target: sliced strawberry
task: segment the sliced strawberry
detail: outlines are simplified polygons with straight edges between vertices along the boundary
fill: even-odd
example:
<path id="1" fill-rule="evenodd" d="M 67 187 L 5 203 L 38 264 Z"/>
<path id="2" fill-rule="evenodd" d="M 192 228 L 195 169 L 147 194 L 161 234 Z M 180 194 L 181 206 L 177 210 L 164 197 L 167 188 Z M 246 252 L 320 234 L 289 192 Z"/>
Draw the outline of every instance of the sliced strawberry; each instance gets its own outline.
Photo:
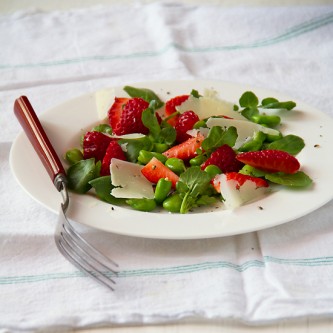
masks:
<path id="1" fill-rule="evenodd" d="M 229 173 L 225 173 L 223 178 L 226 182 L 232 180 L 236 181 L 236 185 L 235 189 L 239 190 L 242 185 L 247 181 L 250 181 L 254 183 L 256 188 L 264 187 L 268 187 L 269 185 L 267 181 L 265 179 L 242 174 L 237 172 L 227 172 Z M 217 192 L 221 193 L 221 187 L 220 189 L 222 177 L 221 179 L 221 174 L 215 176 L 212 181 L 212 184 Z"/>
<path id="2" fill-rule="evenodd" d="M 276 150 L 263 150 L 259 151 L 255 151 L 247 152 L 239 154 L 236 158 L 240 161 L 244 163 L 267 172 L 283 172 L 289 174 L 293 174 L 297 172 L 300 168 L 300 164 L 298 160 L 292 155 L 284 151 Z"/>
<path id="3" fill-rule="evenodd" d="M 163 153 L 167 158 L 170 158 L 175 157 L 186 161 L 196 156 L 197 155 L 197 151 L 201 146 L 203 139 L 204 141 L 204 137 L 202 134 L 198 133 L 197 137 L 192 137 L 185 141 L 177 145 L 172 147 Z"/>
<path id="4" fill-rule="evenodd" d="M 180 95 L 168 100 L 165 104 L 165 113 L 166 117 L 167 117 L 176 112 L 177 112 L 176 107 L 180 105 L 188 99 L 189 95 Z M 173 126 L 175 126 L 178 116 L 176 116 L 170 119 L 169 119 L 168 123 Z"/>
<path id="5" fill-rule="evenodd" d="M 249 181 L 254 182 L 257 188 L 262 187 L 267 187 L 269 186 L 268 182 L 264 179 L 263 178 L 255 177 L 249 175 L 245 175 L 237 172 L 229 172 L 227 173 L 226 174 L 226 180 L 235 180 L 237 183 L 237 187 L 238 189 L 247 181 Z"/>
<path id="6" fill-rule="evenodd" d="M 141 119 L 143 111 L 149 107 L 149 103 L 141 98 L 116 98 L 114 103 L 110 109 L 108 113 L 109 121 L 114 133 L 117 135 L 122 135 L 126 134 L 137 133 L 148 134 L 149 131 L 147 127 L 144 126 Z"/>
<path id="7" fill-rule="evenodd" d="M 155 184 L 157 183 L 159 179 L 164 178 L 172 182 L 172 185 L 174 189 L 179 178 L 179 176 L 172 171 L 167 167 L 160 161 L 157 158 L 153 157 L 142 169 L 141 171 L 144 176 L 151 182 Z"/>
<path id="8" fill-rule="evenodd" d="M 218 166 L 221 170 L 223 173 L 230 172 L 239 171 L 242 167 L 243 165 L 244 164 L 236 159 L 236 155 L 235 151 L 228 145 L 226 144 L 216 149 L 205 162 L 201 165 L 201 169 L 204 170 L 207 166 L 212 164 Z"/>
<path id="9" fill-rule="evenodd" d="M 95 158 L 96 161 L 101 160 L 103 159 L 106 151 L 112 139 L 108 136 L 103 134 L 103 133 L 95 131 L 91 131 L 86 133 L 83 140 L 83 153 L 84 159 Z"/>
<path id="10" fill-rule="evenodd" d="M 122 98 L 116 97 L 114 102 L 108 112 L 108 116 L 110 125 L 112 128 L 112 129 L 116 128 L 120 120 L 123 109 L 123 108 L 130 98 Z"/>
<path id="11" fill-rule="evenodd" d="M 110 175 L 110 166 L 111 160 L 112 158 L 116 158 L 120 160 L 126 160 L 126 157 L 121 147 L 117 141 L 116 140 L 112 140 L 109 144 L 106 151 L 103 159 L 102 162 L 100 174 L 103 176 Z"/>
<path id="12" fill-rule="evenodd" d="M 198 115 L 192 111 L 186 111 L 180 115 L 176 121 L 175 126 L 176 131 L 177 135 L 176 139 L 178 143 L 179 143 L 183 142 L 192 137 L 186 132 L 192 129 L 194 125 L 199 119 Z"/>

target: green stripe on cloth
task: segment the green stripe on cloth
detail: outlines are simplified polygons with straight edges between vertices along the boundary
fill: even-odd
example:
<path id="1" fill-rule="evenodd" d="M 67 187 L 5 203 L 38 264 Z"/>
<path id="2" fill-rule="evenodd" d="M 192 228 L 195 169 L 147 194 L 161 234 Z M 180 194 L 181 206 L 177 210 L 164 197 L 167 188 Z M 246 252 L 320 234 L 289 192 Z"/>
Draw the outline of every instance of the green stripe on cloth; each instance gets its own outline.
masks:
<path id="1" fill-rule="evenodd" d="M 317 17 L 294 26 L 279 35 L 266 39 L 254 41 L 249 43 L 240 44 L 204 47 L 188 48 L 176 43 L 169 44 L 156 51 L 150 51 L 104 56 L 106 55 L 98 55 L 53 61 L 48 61 L 32 63 L 18 64 L 0 64 L 0 69 L 21 68 L 47 67 L 68 65 L 85 62 L 98 61 L 104 61 L 121 60 L 141 58 L 157 57 L 166 53 L 171 49 L 175 49 L 187 53 L 204 53 L 215 52 L 230 51 L 242 49 L 249 49 L 265 47 L 286 41 L 333 23 L 333 11 L 332 13 Z"/>
<path id="2" fill-rule="evenodd" d="M 236 264 L 226 261 L 206 262 L 189 265 L 185 265 L 161 268 L 153 268 L 130 270 L 123 270 L 118 273 L 118 278 L 124 278 L 150 276 L 174 275 L 179 274 L 193 273 L 215 269 L 231 269 L 239 272 L 243 272 L 251 268 L 263 268 L 268 264 L 274 264 L 306 267 L 333 266 L 333 257 L 330 256 L 313 258 L 290 259 L 278 258 L 269 256 L 265 256 L 262 260 L 251 260 L 247 261 L 242 264 Z M 65 279 L 86 277 L 85 274 L 75 270 L 74 272 L 32 275 L 12 276 L 6 276 L 0 277 L 0 285 L 18 284 L 27 283 L 33 283 L 51 280 L 58 280 Z"/>

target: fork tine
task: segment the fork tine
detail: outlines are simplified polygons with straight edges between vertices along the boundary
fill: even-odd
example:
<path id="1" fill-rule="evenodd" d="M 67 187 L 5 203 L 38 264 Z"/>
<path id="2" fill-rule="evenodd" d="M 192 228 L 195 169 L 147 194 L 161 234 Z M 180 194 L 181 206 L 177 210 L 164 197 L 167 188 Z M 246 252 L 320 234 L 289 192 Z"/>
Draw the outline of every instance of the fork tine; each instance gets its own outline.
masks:
<path id="1" fill-rule="evenodd" d="M 108 266 L 113 265 L 119 267 L 116 263 L 105 256 L 92 246 L 75 230 L 66 217 L 63 209 L 60 210 L 59 218 L 55 235 L 55 240 L 58 248 L 63 255 L 80 270 L 83 271 L 98 282 L 106 286 L 112 290 L 114 290 L 115 281 L 107 274 L 111 272 L 111 273 L 116 276 L 118 272 Z"/>
<path id="2" fill-rule="evenodd" d="M 119 267 L 119 265 L 111 259 L 107 257 L 100 252 L 96 249 L 90 244 L 77 232 L 74 229 L 68 220 L 65 217 L 65 222 L 63 225 L 63 229 L 65 229 L 68 234 L 70 234 L 75 241 L 76 244 L 82 248 L 87 252 L 97 261 L 99 260 L 99 264 L 105 268 L 106 269 L 112 271 L 115 275 L 118 272 L 113 269 L 109 266 L 114 266 Z"/>
<path id="3" fill-rule="evenodd" d="M 66 258 L 76 267 L 82 272 L 85 272 L 89 276 L 102 285 L 107 287 L 113 291 L 114 291 L 114 287 L 115 281 L 106 276 L 89 265 L 89 263 L 80 257 L 70 244 L 62 237 L 59 236 L 59 239 L 56 240 L 56 243 L 59 250 L 64 256 Z M 85 266 L 86 264 L 90 269 Z M 82 264 L 83 261 L 85 265 Z"/>

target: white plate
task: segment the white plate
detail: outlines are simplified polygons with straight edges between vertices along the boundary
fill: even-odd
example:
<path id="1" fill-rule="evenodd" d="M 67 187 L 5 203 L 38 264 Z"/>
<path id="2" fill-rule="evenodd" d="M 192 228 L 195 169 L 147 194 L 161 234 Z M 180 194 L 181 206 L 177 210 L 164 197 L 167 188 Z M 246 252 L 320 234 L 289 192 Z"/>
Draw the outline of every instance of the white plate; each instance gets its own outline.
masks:
<path id="1" fill-rule="evenodd" d="M 207 88 L 213 88 L 218 91 L 221 98 L 236 103 L 243 92 L 251 90 L 261 99 L 269 96 L 284 100 L 294 100 L 297 104 L 296 109 L 283 115 L 283 133 L 299 135 L 305 140 L 306 146 L 298 156 L 303 169 L 314 181 L 312 189 L 300 190 L 282 189 L 257 201 L 243 206 L 233 211 L 224 210 L 220 208 L 186 214 L 154 213 L 144 213 L 125 208 L 110 205 L 98 200 L 94 196 L 70 194 L 70 208 L 67 216 L 72 220 L 94 228 L 119 234 L 141 237 L 168 239 L 193 239 L 226 236 L 255 231 L 288 222 L 314 211 L 332 199 L 333 195 L 333 180 L 331 148 L 333 140 L 333 119 L 314 108 L 292 98 L 278 93 L 252 87 L 221 82 L 201 81 L 162 81 L 131 84 L 135 86 L 149 88 L 153 90 L 165 101 L 172 96 L 189 93 L 193 89 L 203 92 Z M 91 128 L 98 120 L 95 98 L 95 94 L 91 93 L 69 101 L 50 110 L 41 115 L 40 119 L 59 156 L 63 156 L 68 149 L 78 145 L 80 131 Z M 24 133 L 21 133 L 13 144 L 10 157 L 11 168 L 19 183 L 33 198 L 53 212 L 58 213 L 62 198 L 53 185 Z M 121 87 L 115 87 L 116 96 L 127 96 Z"/>

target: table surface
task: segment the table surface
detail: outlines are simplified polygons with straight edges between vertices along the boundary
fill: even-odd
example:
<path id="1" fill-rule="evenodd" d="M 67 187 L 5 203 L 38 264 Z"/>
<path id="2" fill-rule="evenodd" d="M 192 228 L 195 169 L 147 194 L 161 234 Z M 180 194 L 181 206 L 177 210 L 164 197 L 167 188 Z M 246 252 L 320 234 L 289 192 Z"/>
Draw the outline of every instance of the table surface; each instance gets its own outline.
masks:
<path id="1" fill-rule="evenodd" d="M 129 332 L 136 333 L 148 333 L 152 332 L 159 333 L 164 333 L 189 332 L 194 333 L 199 332 L 222 333 L 226 332 L 231 333 L 258 332 L 272 333 L 285 332 L 295 333 L 300 332 L 316 333 L 319 332 L 333 332 L 333 319 L 327 318 L 319 319 L 305 318 L 297 321 L 283 321 L 277 324 L 266 326 L 248 326 L 238 323 L 224 320 L 204 322 L 185 322 L 163 325 L 135 326 L 124 326 L 118 327 L 80 330 L 74 332 L 89 333 L 104 333 L 108 332 L 119 333 L 125 333 Z M 36 8 L 49 11 L 56 10 L 64 10 L 74 8 L 82 8 L 96 5 L 96 0 L 59 0 L 55 1 L 35 0 L 16 0 L 6 1 L 2 0 L 0 3 L 0 14 L 6 14 L 21 10 L 25 10 L 31 8 Z M 306 5 L 333 4 L 333 0 L 205 0 L 205 4 L 209 3 L 216 4 L 223 6 L 236 6 L 240 5 L 253 6 L 264 6 L 287 5 L 291 6 Z M 102 4 L 107 5 L 117 3 L 128 4 L 136 2 L 135 0 L 99 0 L 98 5 Z M 200 4 L 203 0 L 177 0 L 181 2 L 195 4 Z M 154 2 L 154 0 L 143 0 L 142 3 L 149 3 Z"/>

